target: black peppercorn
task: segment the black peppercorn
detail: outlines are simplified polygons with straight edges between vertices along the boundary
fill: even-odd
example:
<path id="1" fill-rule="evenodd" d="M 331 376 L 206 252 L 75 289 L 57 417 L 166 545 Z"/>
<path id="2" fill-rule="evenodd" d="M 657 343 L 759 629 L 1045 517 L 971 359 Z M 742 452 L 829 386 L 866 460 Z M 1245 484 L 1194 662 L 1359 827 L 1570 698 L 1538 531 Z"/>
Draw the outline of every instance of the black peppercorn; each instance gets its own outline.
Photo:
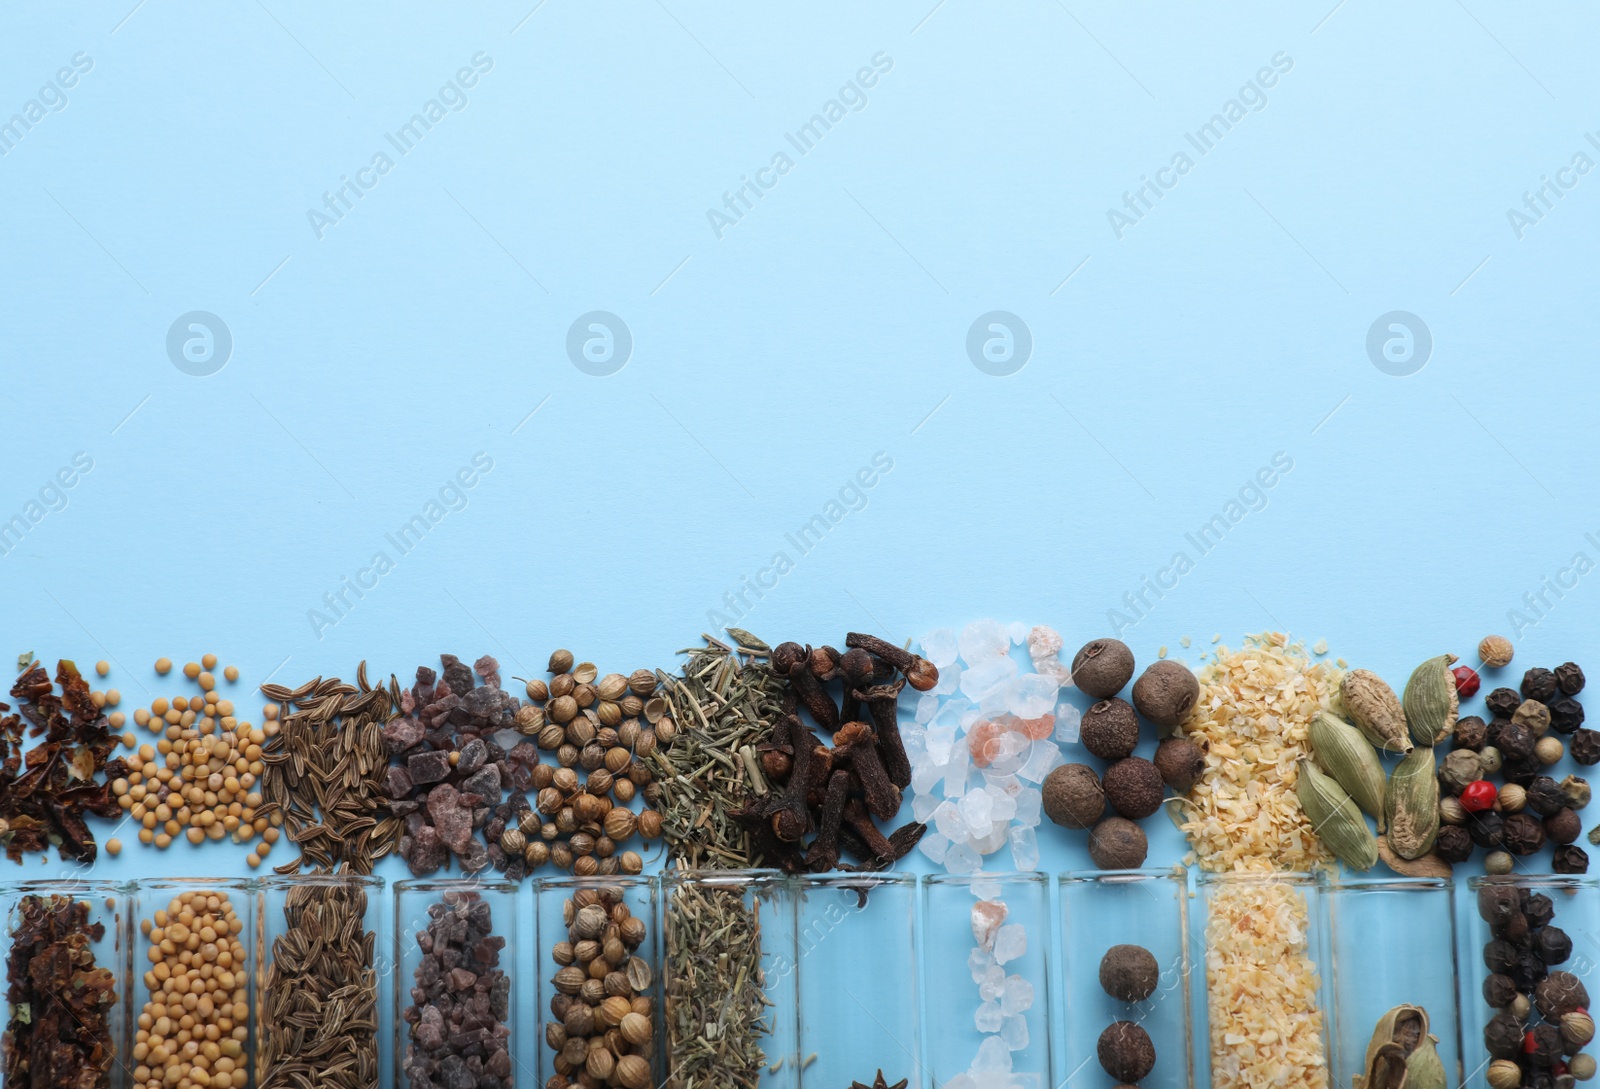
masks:
<path id="1" fill-rule="evenodd" d="M 1154 1046 L 1147 1032 L 1135 1022 L 1119 1021 L 1111 1024 L 1102 1032 L 1097 1045 L 1097 1056 L 1106 1073 L 1118 1082 L 1130 1084 L 1138 1082 L 1149 1074 L 1156 1061 Z"/>
<path id="2" fill-rule="evenodd" d="M 1589 995 L 1582 981 L 1572 973 L 1558 970 L 1549 974 L 1535 989 L 1534 1002 L 1541 1016 L 1551 1022 L 1558 1021 L 1563 1014 L 1578 1009 L 1587 1009 L 1589 1005 Z"/>
<path id="3" fill-rule="evenodd" d="M 1519 812 L 1504 821 L 1503 846 L 1514 855 L 1524 856 L 1538 852 L 1545 844 L 1545 834 L 1543 826 L 1537 817 L 1525 812 Z"/>
<path id="4" fill-rule="evenodd" d="M 1486 704 L 1491 713 L 1498 718 L 1504 718 L 1509 719 L 1523 699 L 1517 692 L 1509 688 L 1502 687 L 1494 690 L 1486 697 Z"/>
<path id="5" fill-rule="evenodd" d="M 1435 852 L 1443 861 L 1453 864 L 1467 861 L 1473 853 L 1473 842 L 1466 828 L 1461 826 L 1443 825 L 1439 830 L 1435 845 Z"/>
<path id="6" fill-rule="evenodd" d="M 1526 789 L 1526 809 L 1541 817 L 1549 817 L 1567 807 L 1568 800 L 1557 782 L 1551 776 L 1538 776 Z"/>
<path id="7" fill-rule="evenodd" d="M 1557 847 L 1553 854 L 1552 871 L 1559 874 L 1583 874 L 1588 871 L 1589 857 L 1584 849 L 1575 845 Z"/>
<path id="8" fill-rule="evenodd" d="M 1580 727 L 1573 735 L 1568 747 L 1572 758 L 1581 765 L 1592 766 L 1600 762 L 1600 731 Z"/>
<path id="9" fill-rule="evenodd" d="M 1561 1056 L 1563 1047 L 1559 1032 L 1555 1024 L 1543 1023 L 1531 1028 L 1533 1046 L 1531 1051 L 1524 1050 L 1533 1065 L 1542 1069 L 1549 1069 Z"/>
<path id="10" fill-rule="evenodd" d="M 1518 912 L 1492 931 L 1495 937 L 1511 942 L 1520 946 L 1525 945 L 1531 928 L 1526 918 L 1522 913 Z"/>
<path id="11" fill-rule="evenodd" d="M 1544 825 L 1546 836 L 1551 843 L 1560 846 L 1574 843 L 1582 832 L 1581 820 L 1576 812 L 1569 808 L 1563 808 L 1545 820 Z"/>
<path id="12" fill-rule="evenodd" d="M 1511 978 L 1503 974 L 1496 973 L 1485 977 L 1482 990 L 1485 1002 L 1491 1007 L 1499 1009 L 1510 1005 L 1520 992 Z"/>
<path id="13" fill-rule="evenodd" d="M 1523 890 L 1522 911 L 1530 926 L 1536 929 L 1550 925 L 1554 917 L 1554 904 L 1550 897 L 1541 893 L 1529 893 Z"/>
<path id="14" fill-rule="evenodd" d="M 1503 758 L 1507 763 L 1528 758 L 1533 754 L 1537 739 L 1528 727 L 1508 719 L 1496 721 L 1496 728 L 1490 739 L 1491 743 L 1500 750 Z"/>
<path id="15" fill-rule="evenodd" d="M 1503 1010 L 1489 1020 L 1484 1029 L 1484 1040 L 1486 1049 L 1493 1058 L 1504 1059 L 1514 1059 L 1520 1056 L 1524 1038 L 1524 1031 L 1521 1025 L 1508 1011 Z"/>
<path id="16" fill-rule="evenodd" d="M 1526 788 L 1546 770 L 1544 766 L 1535 756 L 1513 760 L 1505 760 L 1500 773 L 1506 781 Z"/>
<path id="17" fill-rule="evenodd" d="M 1510 975 L 1517 965 L 1522 952 L 1510 942 L 1499 938 L 1485 944 L 1483 952 L 1484 965 L 1492 973 L 1505 974 Z"/>
<path id="18" fill-rule="evenodd" d="M 1453 748 L 1480 751 L 1488 742 L 1487 726 L 1479 716 L 1465 716 L 1457 720 L 1453 735 Z"/>
<path id="19" fill-rule="evenodd" d="M 1573 948 L 1571 939 L 1564 930 L 1551 924 L 1539 930 L 1534 939 L 1534 948 L 1547 965 L 1554 966 L 1565 962 L 1570 956 Z"/>
<path id="20" fill-rule="evenodd" d="M 1585 718 L 1584 709 L 1578 701 L 1567 696 L 1554 698 L 1548 707 L 1551 718 L 1551 728 L 1564 735 L 1571 734 L 1581 726 Z"/>
<path id="21" fill-rule="evenodd" d="M 1539 956 L 1531 951 L 1520 951 L 1516 961 L 1508 973 L 1521 992 L 1530 992 L 1548 975 L 1548 968 Z"/>
<path id="22" fill-rule="evenodd" d="M 1477 904 L 1480 917 L 1492 927 L 1501 925 L 1512 916 L 1522 911 L 1522 901 L 1518 888 L 1508 884 L 1486 884 L 1479 888 L 1477 896 Z"/>
<path id="23" fill-rule="evenodd" d="M 1503 845 L 1503 820 L 1501 815 L 1490 810 L 1468 814 L 1465 827 L 1473 843 L 1485 849 L 1494 849 Z"/>
<path id="24" fill-rule="evenodd" d="M 1534 666 L 1525 672 L 1520 687 L 1522 698 L 1536 700 L 1547 704 L 1555 695 L 1558 689 L 1557 679 L 1550 670 Z"/>
<path id="25" fill-rule="evenodd" d="M 1563 693 L 1568 696 L 1575 696 L 1583 690 L 1585 683 L 1585 678 L 1582 669 L 1575 663 L 1569 661 L 1557 667 L 1554 671 L 1558 686 Z"/>

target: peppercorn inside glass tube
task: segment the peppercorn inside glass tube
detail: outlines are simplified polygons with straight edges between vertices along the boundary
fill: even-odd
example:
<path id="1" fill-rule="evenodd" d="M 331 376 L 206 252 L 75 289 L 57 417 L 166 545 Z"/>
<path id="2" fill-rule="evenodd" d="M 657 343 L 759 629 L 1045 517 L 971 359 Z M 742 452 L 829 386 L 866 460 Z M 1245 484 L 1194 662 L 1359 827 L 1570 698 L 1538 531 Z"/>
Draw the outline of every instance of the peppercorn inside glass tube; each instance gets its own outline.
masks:
<path id="1" fill-rule="evenodd" d="M 310 1083 L 326 1089 L 369 1089 L 397 1084 L 389 1061 L 396 1036 L 388 994 L 396 972 L 392 955 L 390 907 L 383 880 L 371 876 L 314 874 L 261 880 L 261 935 L 256 997 L 257 1037 L 255 1089 L 300 1089 Z"/>
<path id="2" fill-rule="evenodd" d="M 106 1089 L 123 1084 L 122 1071 L 132 1066 L 126 1036 L 128 1005 L 135 977 L 129 972 L 131 885 L 67 879 L 0 883 L 0 914 L 4 917 L 7 1006 L 0 1080 L 3 1086 L 68 1085 Z"/>
<path id="3" fill-rule="evenodd" d="M 658 880 L 616 875 L 549 879 L 537 883 L 534 916 L 538 934 L 537 954 L 528 961 L 538 980 L 534 1055 L 528 1069 L 538 1069 L 541 1086 L 557 1089 L 579 1085 L 611 1086 L 620 1089 L 652 1089 L 662 1083 Z M 535 987 L 519 982 L 517 986 L 532 997 Z"/>
<path id="4" fill-rule="evenodd" d="M 855 1084 L 873 1085 L 880 1069 L 887 1085 L 924 1086 L 920 1046 L 916 940 L 917 878 L 899 873 L 804 876 L 798 879 L 797 936 L 798 1047 L 801 1089 L 828 1089 Z"/>
<path id="5" fill-rule="evenodd" d="M 1468 1087 L 1558 1086 L 1594 1078 L 1599 1051 L 1593 1043 L 1594 1023 L 1588 988 L 1594 985 L 1596 964 L 1600 962 L 1600 877 L 1573 875 L 1523 875 L 1471 878 L 1456 899 L 1463 1059 Z"/>
<path id="6" fill-rule="evenodd" d="M 507 882 L 483 882 L 467 879 L 401 881 L 394 889 L 395 1055 L 396 1084 L 416 1089 L 468 1084 L 514 1086 L 518 1072 L 531 1075 L 530 1054 L 518 1055 L 527 1034 L 517 1032 L 518 885 Z M 531 981 L 523 977 L 522 985 L 531 997 Z"/>
<path id="7" fill-rule="evenodd" d="M 1200 911 L 1190 911 L 1191 948 L 1204 955 L 1203 971 L 1196 972 L 1195 1069 L 1195 1085 L 1210 1084 L 1215 1089 L 1240 1089 L 1267 1084 L 1304 1089 L 1328 1089 L 1332 1084 L 1328 1062 L 1333 1007 L 1328 976 L 1328 928 L 1322 876 L 1282 872 L 1202 873 L 1197 880 Z"/>
<path id="8" fill-rule="evenodd" d="M 664 1068 L 672 1073 L 672 1085 L 791 1089 L 798 1084 L 796 895 L 793 880 L 772 870 L 674 870 L 662 879 L 662 983 Z"/>
<path id="9" fill-rule="evenodd" d="M 1453 882 L 1445 878 L 1352 878 L 1347 875 L 1329 885 L 1327 892 L 1335 1008 L 1332 1064 L 1334 1085 L 1350 1086 L 1354 1077 L 1370 1078 L 1374 1087 L 1384 1084 L 1384 1071 L 1404 1065 L 1410 1086 L 1460 1085 L 1462 1074 L 1456 974 Z"/>
<path id="10" fill-rule="evenodd" d="M 1138 1083 L 1185 1089 L 1193 1085 L 1190 987 L 1191 973 L 1187 928 L 1188 896 L 1185 874 L 1172 870 L 1074 871 L 1060 877 L 1065 1023 L 1063 1076 L 1076 1071 L 1075 1083 L 1096 1087 Z"/>
<path id="11" fill-rule="evenodd" d="M 182 1083 L 244 1089 L 250 1082 L 249 1058 L 256 1043 L 251 977 L 259 898 L 255 880 L 154 879 L 137 882 L 133 895 L 133 965 L 140 977 L 130 996 L 134 1030 L 127 1084 L 136 1089 L 161 1089 Z"/>
<path id="12" fill-rule="evenodd" d="M 927 876 L 922 885 L 923 924 L 922 985 L 928 1070 L 935 1085 L 983 1085 L 1009 1070 L 1011 1089 L 1048 1089 L 1062 1078 L 1052 1070 L 1051 968 L 1052 924 L 1047 875 L 1037 873 L 979 874 Z"/>

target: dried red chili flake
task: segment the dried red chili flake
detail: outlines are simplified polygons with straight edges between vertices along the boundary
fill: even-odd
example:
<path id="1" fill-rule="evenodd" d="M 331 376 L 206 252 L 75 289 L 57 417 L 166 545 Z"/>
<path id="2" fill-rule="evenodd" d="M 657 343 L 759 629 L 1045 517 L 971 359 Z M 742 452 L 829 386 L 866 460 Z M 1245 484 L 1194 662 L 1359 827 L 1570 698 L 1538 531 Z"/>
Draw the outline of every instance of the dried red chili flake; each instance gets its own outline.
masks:
<path id="1" fill-rule="evenodd" d="M 8 857 L 20 863 L 24 855 L 46 851 L 53 843 L 62 859 L 92 864 L 97 854 L 96 843 L 83 818 L 86 813 L 111 819 L 121 814 L 109 787 L 111 781 L 127 774 L 122 759 L 109 759 L 119 740 L 111 733 L 107 716 L 91 699 L 89 686 L 71 661 L 59 661 L 54 685 L 44 667 L 36 663 L 18 678 L 9 693 L 19 703 L 15 714 L 8 714 L 10 706 L 0 702 L 0 839 Z M 23 753 L 24 726 L 30 737 L 42 739 Z"/>
<path id="2" fill-rule="evenodd" d="M 117 1001 L 113 972 L 96 964 L 92 945 L 104 938 L 104 925 L 91 922 L 89 904 L 61 895 L 21 897 L 7 961 L 7 1004 L 10 1012 L 2 1042 L 5 1084 L 66 1089 L 108 1089 L 115 1055 L 110 1017 Z"/>

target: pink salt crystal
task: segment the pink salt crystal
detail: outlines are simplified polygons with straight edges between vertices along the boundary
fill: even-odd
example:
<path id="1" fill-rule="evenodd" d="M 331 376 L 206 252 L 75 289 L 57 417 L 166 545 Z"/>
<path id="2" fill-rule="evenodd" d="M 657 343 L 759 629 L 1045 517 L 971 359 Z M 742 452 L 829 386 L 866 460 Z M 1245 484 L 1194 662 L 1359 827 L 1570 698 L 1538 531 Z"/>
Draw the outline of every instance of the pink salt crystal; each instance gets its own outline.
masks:
<path id="1" fill-rule="evenodd" d="M 1055 721 L 1053 715 L 1046 715 L 1033 719 L 1018 719 L 1018 728 L 1028 739 L 1036 741 L 1048 738 L 1052 735 L 1055 727 Z"/>
<path id="2" fill-rule="evenodd" d="M 979 720 L 968 735 L 968 745 L 974 761 L 979 767 L 986 767 L 999 752 L 998 736 L 1005 731 L 1001 725 L 985 720 Z"/>
<path id="3" fill-rule="evenodd" d="M 971 924 L 974 938 L 981 950 L 988 951 L 992 950 L 998 930 L 1007 919 L 1008 909 L 1004 902 L 999 900 L 980 900 L 973 906 L 971 914 Z"/>

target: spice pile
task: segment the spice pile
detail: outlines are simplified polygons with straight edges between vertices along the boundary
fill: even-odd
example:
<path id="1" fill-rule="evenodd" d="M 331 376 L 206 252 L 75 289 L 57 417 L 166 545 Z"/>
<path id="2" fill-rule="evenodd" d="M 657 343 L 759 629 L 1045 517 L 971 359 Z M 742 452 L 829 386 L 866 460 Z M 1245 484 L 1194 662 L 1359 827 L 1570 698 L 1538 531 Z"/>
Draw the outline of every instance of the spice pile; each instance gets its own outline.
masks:
<path id="1" fill-rule="evenodd" d="M 268 684 L 260 689 L 277 706 L 266 706 L 262 762 L 266 765 L 264 814 L 287 830 L 288 839 L 301 850 L 301 857 L 276 868 L 278 873 L 293 874 L 306 865 L 320 872 L 347 871 L 369 875 L 375 861 L 394 851 L 400 832 L 399 820 L 386 809 L 383 783 L 386 761 L 382 726 L 392 713 L 393 697 L 383 686 L 369 687 L 364 661 L 358 669 L 357 687 L 333 678 L 318 678 L 291 690 Z"/>
<path id="2" fill-rule="evenodd" d="M 102 696 L 98 704 L 72 661 L 58 661 L 55 685 L 42 664 L 34 663 L 24 670 L 9 691 L 18 704 L 16 712 L 0 702 L 0 839 L 9 858 L 20 863 L 25 854 L 45 852 L 53 842 L 61 859 L 93 864 L 98 847 L 84 820 L 86 813 L 111 819 L 119 812 L 108 785 L 126 772 L 122 759 L 109 758 L 119 740 L 110 733 Z M 23 735 L 26 728 L 31 737 L 42 738 L 23 756 Z"/>
<path id="3" fill-rule="evenodd" d="M 134 722 L 158 737 L 154 745 L 146 744 L 126 760 L 127 773 L 111 784 L 118 803 L 140 827 L 139 842 L 165 849 L 184 835 L 195 845 L 230 838 L 234 844 L 252 843 L 247 862 L 253 869 L 279 838 L 278 826 L 272 823 L 257 786 L 266 769 L 262 752 L 270 732 L 237 719 L 234 704 L 219 693 L 214 672 L 216 655 L 206 654 L 200 662 L 188 662 L 182 673 L 196 685 L 194 693 L 159 697 L 134 712 Z M 156 663 L 157 674 L 168 675 L 173 665 L 165 657 Z M 238 677 L 237 670 L 230 665 L 223 675 L 231 681 Z M 117 696 L 115 690 L 107 694 L 108 701 Z"/>
<path id="4" fill-rule="evenodd" d="M 975 944 L 967 960 L 973 983 L 977 986 L 979 1002 L 974 1015 L 974 1027 L 983 1037 L 969 1070 L 944 1082 L 946 1089 L 970 1089 L 997 1083 L 1008 1084 L 1013 1067 L 1012 1052 L 1026 1049 L 1030 1043 L 1026 1014 L 1033 1006 L 1035 997 L 1032 983 L 1017 973 L 1007 973 L 1005 965 L 1026 955 L 1028 939 L 1025 927 L 1018 923 L 1007 923 L 1008 907 L 999 899 L 979 900 L 971 910 L 971 926 Z"/>
<path id="5" fill-rule="evenodd" d="M 651 1058 L 654 1053 L 652 988 L 653 972 L 648 961 L 636 953 L 647 937 L 645 921 L 631 913 L 619 888 L 579 889 L 563 906 L 567 937 L 552 948 L 551 955 L 558 967 L 552 981 L 556 991 L 549 1008 L 553 1019 L 545 1023 L 545 1043 L 554 1053 L 555 1076 L 545 1082 L 545 1089 L 615 1086 L 624 1089 L 648 1089 L 651 1085 Z"/>
<path id="6" fill-rule="evenodd" d="M 243 1052 L 249 1041 L 248 971 L 243 941 L 245 927 L 226 894 L 215 891 L 184 891 L 140 925 L 149 945 L 144 983 L 149 995 L 138 1020 L 132 1059 L 134 1084 L 144 1089 L 189 1085 L 244 1089 L 250 1075 Z"/>
<path id="7" fill-rule="evenodd" d="M 490 904 L 477 892 L 447 892 L 441 902 L 429 905 L 427 928 L 415 936 L 422 955 L 413 975 L 412 1002 L 401 1017 L 409 1027 L 403 1070 L 412 1089 L 508 1089 L 513 1084 L 509 1018 L 510 980 L 500 965 L 505 939 L 494 934 Z"/>
<path id="8" fill-rule="evenodd" d="M 1114 639 L 1094 639 L 1074 656 L 1072 678 L 1079 690 L 1098 700 L 1078 720 L 1077 738 L 1092 755 L 1108 763 L 1102 776 L 1087 764 L 1073 763 L 1054 769 L 1044 783 L 1043 802 L 1046 814 L 1059 826 L 1089 830 L 1088 852 L 1100 869 L 1128 869 L 1143 865 L 1149 844 L 1138 822 L 1160 809 L 1168 785 L 1182 792 L 1192 786 L 1204 767 L 1201 750 L 1186 738 L 1168 736 L 1158 745 L 1153 761 L 1133 754 L 1139 742 L 1141 715 L 1166 735 L 1184 721 L 1198 698 L 1200 688 L 1193 673 L 1183 664 L 1162 659 L 1150 665 L 1133 684 L 1131 704 L 1118 696 L 1135 671 L 1134 657 L 1126 645 Z M 1108 804 L 1114 815 L 1103 816 Z"/>
<path id="9" fill-rule="evenodd" d="M 1478 889 L 1477 910 L 1489 927 L 1491 939 L 1483 948 L 1483 962 L 1490 973 L 1481 986 L 1486 1003 L 1497 1010 L 1484 1029 L 1484 1044 L 1492 1060 L 1485 1074 L 1491 1089 L 1558 1086 L 1592 1078 L 1597 1070 L 1594 1056 L 1581 1050 L 1594 1038 L 1595 1026 L 1589 1013 L 1590 997 L 1578 974 L 1558 968 L 1573 956 L 1573 942 L 1564 930 L 1554 924 L 1554 905 L 1551 897 L 1509 884 L 1485 884 Z"/>
<path id="10" fill-rule="evenodd" d="M 379 1084 L 378 1021 L 378 987 L 374 956 L 376 935 L 363 925 L 369 905 L 365 889 L 341 884 L 313 883 L 289 888 L 283 899 L 284 929 L 273 941 L 257 1013 L 260 1031 L 258 1089 L 377 1089 Z"/>
<path id="11" fill-rule="evenodd" d="M 6 962 L 8 1015 L 0 1049 L 6 1086 L 71 1086 L 77 1089 L 109 1089 L 117 1047 L 112 1037 L 111 1014 L 117 1000 L 113 972 L 96 963 L 92 945 L 104 939 L 104 924 L 92 922 L 89 903 L 60 895 L 24 895 L 17 904 Z"/>
<path id="12" fill-rule="evenodd" d="M 1107 1074 L 1120 1084 L 1138 1083 L 1153 1070 L 1157 1058 L 1152 1040 L 1137 1020 L 1125 1018 L 1114 1022 L 1103 1031 L 1097 1043 L 1097 1058 Z M 1142 946 L 1124 944 L 1111 947 L 1103 956 L 1098 973 L 1100 985 L 1107 995 L 1116 1001 L 1132 1005 L 1147 1000 L 1154 992 L 1160 977 L 1159 967 L 1153 955 Z"/>
<path id="13" fill-rule="evenodd" d="M 979 620 L 960 630 L 938 629 L 923 636 L 919 645 L 938 672 L 938 684 L 917 702 L 916 725 L 906 731 L 905 743 L 911 758 L 912 817 L 934 826 L 919 847 L 929 859 L 954 874 L 982 871 L 985 859 L 1010 846 L 1013 868 L 1023 872 L 1037 869 L 1039 856 L 1036 829 L 1042 818 L 1042 785 L 1062 761 L 1059 746 L 1076 728 L 1077 708 L 1056 703 L 1068 672 L 1059 658 L 1062 638 L 1050 628 Z M 1034 669 L 1024 673 L 1010 653 L 1013 646 L 1026 646 Z"/>

